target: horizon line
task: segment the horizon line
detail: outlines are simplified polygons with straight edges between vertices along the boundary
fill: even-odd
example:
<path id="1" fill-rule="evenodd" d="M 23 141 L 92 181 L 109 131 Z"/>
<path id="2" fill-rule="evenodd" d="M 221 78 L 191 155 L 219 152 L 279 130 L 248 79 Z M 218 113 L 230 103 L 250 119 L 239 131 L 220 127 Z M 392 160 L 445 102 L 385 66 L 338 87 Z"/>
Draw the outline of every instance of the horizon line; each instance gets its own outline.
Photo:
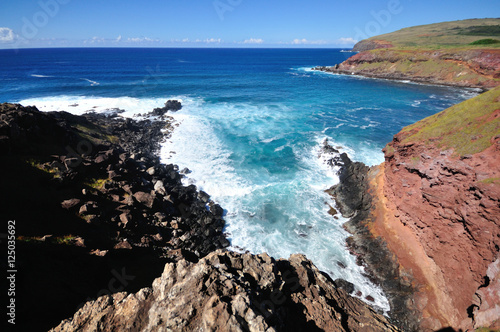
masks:
<path id="1" fill-rule="evenodd" d="M 257 46 L 253 47 L 246 47 L 224 46 L 215 47 L 185 46 L 119 46 L 58 46 L 28 47 L 6 48 L 0 48 L 0 51 L 7 51 L 44 49 L 331 49 L 348 50 L 353 48 L 353 46 L 349 47 L 302 47 L 298 46 L 294 47 L 287 46 L 281 47 L 272 47 L 274 46 L 260 47 Z"/>

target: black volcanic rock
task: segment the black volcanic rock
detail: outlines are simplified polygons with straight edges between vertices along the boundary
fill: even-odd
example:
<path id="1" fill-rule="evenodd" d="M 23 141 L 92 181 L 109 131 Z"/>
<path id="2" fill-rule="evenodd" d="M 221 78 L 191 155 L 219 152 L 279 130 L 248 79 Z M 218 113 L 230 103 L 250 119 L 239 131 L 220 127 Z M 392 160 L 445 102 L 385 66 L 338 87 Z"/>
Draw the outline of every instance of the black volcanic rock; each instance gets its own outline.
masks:
<path id="1" fill-rule="evenodd" d="M 402 276 L 397 264 L 386 244 L 381 238 L 372 236 L 368 226 L 372 218 L 373 198 L 370 193 L 369 176 L 370 168 L 360 162 L 354 162 L 344 153 L 328 161 L 329 166 L 340 166 L 339 175 L 339 183 L 326 191 L 335 199 L 337 208 L 345 218 L 351 218 L 343 226 L 351 235 L 346 242 L 351 252 L 356 255 L 358 264 L 363 265 L 372 281 L 380 286 L 385 291 L 391 307 L 390 316 L 396 325 L 407 331 L 418 331 L 418 321 L 414 312 L 408 308 L 414 290 L 413 286 Z M 342 281 L 335 281 L 339 287 L 347 287 L 347 290 L 352 290 L 350 286 Z M 330 150 L 326 143 L 323 149 Z"/>
<path id="2" fill-rule="evenodd" d="M 0 195 L 3 207 L 0 212 L 2 220 L 16 220 L 17 252 L 16 257 L 20 272 L 16 291 L 19 328 L 32 331 L 45 330 L 58 324 L 60 320 L 73 314 L 81 303 L 101 295 L 103 290 L 112 293 L 123 290 L 135 291 L 150 284 L 161 272 L 165 263 L 185 257 L 195 261 L 215 250 L 229 245 L 223 234 L 224 221 L 219 211 L 211 212 L 208 205 L 215 206 L 207 194 L 199 196 L 195 186 L 183 187 L 177 166 L 161 164 L 156 154 L 161 143 L 172 128 L 169 121 L 138 121 L 94 113 L 78 116 L 63 112 L 40 112 L 35 108 L 12 104 L 0 104 L 0 120 L 2 189 Z M 135 277 L 121 285 L 117 283 L 115 274 L 120 273 Z"/>
<path id="3" fill-rule="evenodd" d="M 327 192 L 331 194 L 336 200 L 337 206 L 341 213 L 346 218 L 351 218 L 364 219 L 368 213 L 371 207 L 371 198 L 368 193 L 368 187 L 367 176 L 369 167 L 360 162 L 352 162 L 345 152 L 338 157 L 333 158 L 327 163 L 331 166 L 341 166 L 340 170 L 338 174 L 339 178 L 339 183 L 331 187 Z M 335 151 L 335 148 L 329 147 Z M 324 147 L 326 150 L 328 147 Z"/>
<path id="4" fill-rule="evenodd" d="M 156 108 L 149 114 L 156 116 L 164 116 L 168 111 L 172 111 L 175 112 L 181 109 L 182 107 L 181 103 L 179 101 L 175 100 L 168 100 L 165 104 L 165 106 L 161 108 Z"/>

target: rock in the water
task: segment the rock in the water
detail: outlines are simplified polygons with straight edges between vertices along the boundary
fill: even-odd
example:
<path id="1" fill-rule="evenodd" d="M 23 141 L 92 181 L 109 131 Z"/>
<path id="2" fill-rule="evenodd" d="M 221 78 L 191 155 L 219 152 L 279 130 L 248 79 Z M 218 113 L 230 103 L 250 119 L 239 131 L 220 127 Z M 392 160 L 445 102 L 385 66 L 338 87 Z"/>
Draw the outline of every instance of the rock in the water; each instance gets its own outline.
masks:
<path id="1" fill-rule="evenodd" d="M 174 111 L 174 112 L 179 110 L 183 107 L 182 106 L 180 102 L 176 100 L 168 100 L 165 104 L 165 106 L 161 108 L 155 108 L 152 113 L 152 115 L 157 116 L 161 116 L 165 115 L 168 111 Z"/>
<path id="2" fill-rule="evenodd" d="M 336 279 L 334 282 L 337 287 L 342 289 L 346 291 L 348 294 L 352 294 L 354 292 L 355 288 L 354 284 L 343 279 Z"/>

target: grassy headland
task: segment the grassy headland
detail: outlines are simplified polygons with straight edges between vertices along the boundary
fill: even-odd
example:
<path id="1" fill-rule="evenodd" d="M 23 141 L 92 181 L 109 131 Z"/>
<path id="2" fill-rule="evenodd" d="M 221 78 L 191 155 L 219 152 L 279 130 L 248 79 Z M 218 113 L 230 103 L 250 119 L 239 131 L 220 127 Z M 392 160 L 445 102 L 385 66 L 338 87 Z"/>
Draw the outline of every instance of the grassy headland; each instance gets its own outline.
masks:
<path id="1" fill-rule="evenodd" d="M 477 47 L 474 43 L 480 40 L 489 39 L 500 40 L 500 18 L 493 18 L 489 19 L 472 19 L 457 21 L 445 22 L 406 28 L 390 33 L 372 37 L 362 41 L 355 45 L 354 50 L 362 51 L 375 48 L 368 45 L 383 42 L 389 43 L 394 47 L 402 49 L 432 49 L 455 48 L 464 48 L 468 49 Z M 498 44 L 492 47 L 500 48 Z"/>
<path id="2" fill-rule="evenodd" d="M 471 19 L 412 27 L 362 40 L 354 46 L 353 50 L 360 52 L 342 63 L 332 67 L 316 67 L 317 70 L 343 74 L 354 74 L 370 77 L 413 81 L 426 83 L 478 88 L 488 90 L 500 85 L 500 19 Z"/>
<path id="3" fill-rule="evenodd" d="M 402 143 L 423 142 L 437 146 L 443 150 L 451 148 L 460 156 L 471 155 L 483 151 L 492 145 L 492 141 L 500 134 L 500 86 L 475 98 L 466 101 L 451 107 L 442 112 L 426 118 L 412 125 L 405 127 L 401 132 L 405 137 Z"/>

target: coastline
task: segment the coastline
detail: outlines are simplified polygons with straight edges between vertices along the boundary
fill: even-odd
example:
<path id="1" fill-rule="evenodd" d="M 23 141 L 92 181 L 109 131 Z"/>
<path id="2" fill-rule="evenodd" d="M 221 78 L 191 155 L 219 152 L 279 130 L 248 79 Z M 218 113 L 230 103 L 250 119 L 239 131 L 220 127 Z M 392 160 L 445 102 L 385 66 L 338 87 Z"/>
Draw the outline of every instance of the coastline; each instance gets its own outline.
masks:
<path id="1" fill-rule="evenodd" d="M 136 191 L 137 187 L 127 194 L 133 197 L 131 199 L 134 204 L 139 202 L 140 209 L 136 211 L 138 213 L 132 213 L 130 214 L 124 211 L 120 211 L 120 215 L 114 215 L 114 217 L 119 217 L 113 221 L 118 221 L 118 226 L 124 229 L 119 229 L 117 237 L 122 243 L 116 243 L 116 244 L 124 247 L 120 248 L 114 248 L 109 250 L 120 249 L 124 249 L 120 252 L 123 253 L 126 249 L 130 250 L 129 245 L 136 251 L 136 247 L 147 247 L 147 245 L 156 241 L 160 242 L 164 239 L 160 239 L 156 236 L 158 234 L 149 233 L 144 238 L 130 238 L 130 240 L 125 241 L 121 241 L 125 238 L 124 234 L 128 231 L 127 228 L 127 223 L 131 226 L 141 219 L 144 215 L 144 206 L 151 205 L 153 206 L 158 205 L 159 201 L 155 201 L 155 197 L 153 197 L 153 204 L 150 204 L 151 202 L 149 194 L 147 191 L 156 192 L 150 196 L 157 196 L 157 191 L 160 191 L 160 197 L 163 195 L 163 199 L 165 200 L 165 195 L 161 193 L 161 188 L 162 187 L 156 188 L 156 185 L 154 176 L 159 174 L 149 174 L 149 172 L 156 173 L 157 171 L 161 173 L 165 170 L 150 169 L 150 162 L 155 160 L 152 160 L 158 157 L 154 156 L 150 161 L 148 156 L 141 156 L 142 152 L 135 156 L 130 159 L 136 160 L 130 163 L 134 166 L 130 169 L 128 167 L 124 167 L 120 170 L 121 166 L 117 166 L 119 171 L 114 173 L 119 173 L 119 174 L 110 175 L 109 173 L 104 172 L 97 177 L 96 180 L 91 182 L 91 186 L 97 186 L 101 188 L 92 188 L 94 189 L 98 189 L 97 191 L 93 191 L 92 195 L 97 194 L 98 198 L 90 200 L 86 199 L 83 203 L 82 208 L 88 210 L 81 213 L 77 206 L 83 201 L 77 202 L 75 206 L 68 206 L 70 205 L 74 204 L 71 202 L 67 202 L 68 209 L 71 213 L 82 214 L 89 225 L 90 223 L 91 227 L 96 227 L 99 223 L 103 223 L 107 217 L 106 215 L 99 215 L 98 213 L 94 213 L 97 207 L 101 208 L 101 200 L 104 197 L 112 198 L 109 200 L 111 201 L 120 203 L 122 205 L 127 205 L 131 201 L 124 201 L 121 196 L 126 199 L 126 195 L 118 188 L 114 185 L 113 181 L 117 181 L 120 176 L 124 177 L 124 175 L 130 171 L 134 172 L 137 171 L 141 174 L 141 180 L 135 185 L 141 186 L 146 188 L 148 190 L 139 190 L 142 192 L 146 194 L 146 195 L 141 194 L 137 195 Z M 361 205 L 362 213 L 355 213 L 355 217 L 360 219 L 363 215 L 366 219 L 368 214 L 369 215 L 371 207 L 371 204 L 380 205 L 380 211 L 376 211 L 376 213 L 384 214 L 385 215 L 393 213 L 394 215 L 393 209 L 389 209 L 383 205 L 389 202 L 382 200 L 383 203 L 377 202 L 377 197 L 374 198 L 363 194 L 365 192 L 374 192 L 378 193 L 377 195 L 383 194 L 380 188 L 385 186 L 385 182 L 383 177 L 387 175 L 386 169 L 384 168 L 382 177 L 375 176 L 376 180 L 372 179 L 370 173 L 372 171 L 368 171 L 367 175 L 363 175 L 359 177 L 355 177 L 351 178 L 347 173 L 343 178 L 348 181 L 343 181 L 342 185 L 346 183 L 345 187 L 349 190 L 355 187 L 356 185 L 354 182 L 364 183 L 364 181 L 368 181 L 369 186 L 367 188 L 366 186 L 360 189 L 361 195 Z M 171 233 L 172 237 L 168 240 L 172 241 L 171 245 L 181 247 L 180 250 L 174 249 L 175 252 L 170 251 L 168 254 L 169 257 L 163 257 L 175 261 L 179 259 L 182 260 L 191 261 L 195 264 L 194 262 L 200 259 L 200 256 L 202 256 L 207 252 L 211 252 L 212 248 L 208 248 L 201 253 L 201 255 L 199 250 L 197 255 L 196 251 L 192 246 L 193 244 L 189 236 L 192 235 L 191 232 L 186 232 L 182 233 L 179 229 L 179 223 L 177 219 L 173 222 L 169 219 L 162 221 L 168 223 L 167 227 L 174 229 Z M 359 231 L 361 235 L 367 235 L 367 234 L 373 238 L 375 238 L 381 234 L 386 234 L 387 237 L 393 237 L 394 247 L 402 246 L 406 244 L 401 242 L 397 236 L 394 236 L 393 231 L 396 228 L 397 224 L 387 222 L 383 225 L 378 225 L 375 221 L 369 225 L 369 227 L 365 224 L 361 225 L 364 227 Z M 398 286 L 399 290 L 403 289 L 403 291 L 413 291 L 409 288 L 413 287 L 417 287 L 427 282 L 425 278 L 422 278 L 423 281 L 415 284 L 411 284 L 418 278 L 411 277 L 409 272 L 405 270 L 400 270 L 396 268 L 393 272 L 389 272 L 389 277 L 381 277 L 381 279 L 391 280 L 397 277 L 397 282 L 401 282 L 402 286 Z M 148 149 L 147 145 L 152 141 L 156 141 L 157 137 L 155 133 L 147 133 L 145 134 L 135 135 L 134 138 L 129 140 L 127 149 L 135 149 L 136 146 L 140 146 Z M 175 195 L 180 194 L 178 195 L 185 196 L 189 199 L 197 196 L 202 202 L 209 199 L 208 194 L 203 193 L 199 192 L 194 194 L 193 187 L 186 189 L 188 190 L 180 189 L 175 189 L 174 192 L 179 191 L 174 195 L 166 200 L 170 202 L 168 204 L 170 207 L 170 203 L 177 204 L 175 201 Z M 44 162 L 36 162 L 31 166 L 34 166 L 41 171 L 46 171 L 47 173 L 51 173 L 51 165 Z M 117 155 L 117 152 L 104 152 L 109 150 L 104 149 L 103 151 L 97 151 L 105 156 L 98 156 L 104 158 L 119 159 L 123 162 L 120 157 L 121 153 Z M 436 280 L 440 279 L 433 276 L 434 280 L 433 289 L 429 290 L 430 296 L 436 298 L 437 291 L 435 291 L 436 285 L 441 285 L 438 287 L 444 287 L 443 283 L 438 283 Z M 171 168 L 173 169 L 167 168 L 167 176 L 173 177 L 175 178 L 183 176 L 181 174 L 173 175 L 174 171 L 175 172 L 179 173 L 179 169 Z M 413 242 L 411 249 L 414 254 L 420 255 L 423 249 Z M 60 152 L 62 153 L 55 154 L 60 162 L 64 161 L 65 162 L 71 163 L 70 157 L 66 162 L 66 160 L 64 152 Z M 130 121 L 126 120 L 123 124 L 124 129 L 133 129 L 135 121 Z M 71 238 L 67 241 L 72 245 L 80 242 L 83 237 L 77 236 L 78 237 Z M 193 213 L 191 212 L 182 211 L 183 209 L 181 207 L 180 215 L 181 219 L 186 216 L 190 214 L 197 214 L 198 212 Z M 413 322 L 405 322 L 406 317 L 405 319 L 402 313 L 402 317 L 397 320 L 404 323 L 402 324 L 407 324 L 408 326 L 412 326 Z M 83 161 L 92 165 L 96 164 L 96 160 L 82 158 Z M 108 131 L 109 137 L 108 138 L 120 140 L 120 135 L 115 135 L 109 132 Z M 113 169 L 116 165 L 107 164 L 105 159 L 105 163 L 99 167 L 105 166 L 108 167 L 111 165 L 111 170 L 106 169 L 106 171 L 116 171 Z M 422 268 L 419 266 L 415 265 L 415 269 L 423 270 L 427 268 L 426 272 L 432 270 L 429 266 Z M 26 239 L 28 240 L 39 241 L 41 242 L 42 237 L 38 236 L 31 238 Z M 399 308 L 403 308 L 406 301 L 400 298 L 398 299 L 404 303 L 401 305 L 396 305 L 393 307 Z M 72 178 L 64 176 L 62 181 L 71 182 Z M 107 179 L 102 183 L 97 181 L 104 180 L 105 177 L 109 177 L 112 181 L 109 182 L 109 188 Z M 89 131 L 84 133 L 91 137 L 96 133 Z M 374 256 L 375 264 L 379 259 L 378 264 L 380 264 L 380 257 Z M 411 257 L 406 257 L 406 262 L 414 263 L 411 259 Z M 68 119 L 64 116 L 60 116 L 60 120 L 63 122 Z M 378 253 L 379 249 L 373 249 L 373 248 L 366 251 L 372 251 Z M 90 245 L 88 241 L 83 241 L 84 245 L 88 247 Z M 180 229 L 185 228 L 189 228 L 190 225 L 184 226 L 181 225 Z M 117 202 L 113 196 L 111 195 L 115 195 L 119 196 Z M 161 215 L 155 216 L 154 217 L 148 216 L 152 218 L 156 218 L 160 219 Z M 153 183 L 153 189 L 147 182 L 149 181 Z M 340 280 L 338 283 L 338 288 L 342 288 Z M 218 215 L 222 208 L 215 210 Z M 49 236 L 47 238 L 52 245 L 53 243 Z M 204 205 L 200 203 L 199 206 L 202 207 L 202 206 L 206 208 L 206 204 Z M 155 268 L 157 268 L 162 264 L 155 264 Z M 112 251 L 111 253 L 107 253 L 108 257 L 114 253 Z M 360 248 L 366 245 L 362 243 L 359 246 Z M 197 205 L 198 203 L 195 199 L 193 204 Z M 201 222 L 197 221 L 200 225 L 204 223 L 202 220 Z M 307 236 L 307 232 L 299 235 L 303 235 Z M 387 264 L 388 268 L 392 268 L 390 264 Z M 2 136 L 2 144 L 5 142 Z M 448 92 L 448 89 L 441 89 Z M 347 284 L 346 288 L 349 289 L 349 285 Z M 347 213 L 352 216 L 352 212 Z M 348 228 L 350 226 L 347 225 L 344 227 Z M 58 236 L 57 241 L 61 240 Z M 373 200 L 370 202 L 367 200 L 369 199 Z M 184 136 L 190 137 L 190 135 L 186 135 Z M 104 177 L 100 176 L 104 173 Z M 70 201 L 73 199 L 68 197 Z M 122 206 L 121 208 L 122 210 L 125 208 Z M 352 209 L 357 207 L 353 207 L 349 207 Z M 383 252 L 383 248 L 379 250 Z M 473 306 L 471 310 L 475 310 Z M 353 240 L 348 240 L 352 243 Z M 145 181 L 146 184 L 141 183 Z M 169 239 L 167 236 L 165 240 Z M 343 81 L 342 79 L 337 81 Z M 117 175 L 119 177 L 114 178 Z M 97 193 L 101 191 L 101 194 Z M 209 233 L 207 236 L 211 236 Z M 389 255 L 385 255 L 389 258 Z M 371 259 L 368 256 L 367 259 Z M 125 135 L 126 137 L 126 133 L 121 136 Z M 12 150 L 16 150 L 11 148 L 10 148 Z M 73 197 L 79 199 L 81 198 Z M 368 230 L 370 232 L 365 232 Z M 368 248 L 370 246 L 365 246 Z M 105 249 L 101 251 L 108 250 Z M 397 301 L 393 299 L 392 301 Z M 427 311 L 428 313 L 432 311 Z M 127 159 L 127 156 L 124 157 Z M 130 205 L 134 206 L 135 209 L 135 205 Z M 150 138 L 154 137 L 154 139 Z M 124 173 L 123 171 L 127 171 Z M 444 306 L 440 306 L 440 308 Z M 109 119 L 105 120 L 108 121 Z M 155 126 L 152 127 L 156 128 Z M 128 164 L 127 162 L 124 163 Z M 118 192 L 111 192 L 116 191 Z M 345 159 L 344 162 L 345 165 Z"/>
<path id="2" fill-rule="evenodd" d="M 376 44 L 371 45 L 368 40 L 366 49 L 333 66 L 319 66 L 312 69 L 330 73 L 349 75 L 357 75 L 365 77 L 401 81 L 409 81 L 418 83 L 457 87 L 480 89 L 484 92 L 500 85 L 500 50 L 493 48 L 472 48 L 462 47 L 446 49 L 434 48 L 423 46 L 418 49 L 410 49 L 392 46 L 386 47 Z M 355 47 L 364 43 L 363 41 L 355 45 Z"/>
<path id="3" fill-rule="evenodd" d="M 222 233 L 224 223 L 222 207 L 210 202 L 208 194 L 181 184 L 181 175 L 175 166 L 161 164 L 156 154 L 166 126 L 173 130 L 165 112 L 172 110 L 167 101 L 166 107 L 153 110 L 152 114 L 160 116 L 160 121 L 121 119 L 115 114 L 77 116 L 64 112 L 40 112 L 36 108 L 10 104 L 1 104 L 3 137 L 1 143 L 8 158 L 12 181 L 8 181 L 4 192 L 12 193 L 10 199 L 45 208 L 43 213 L 30 218 L 30 210 L 20 214 L 17 204 L 9 204 L 9 214 L 17 214 L 19 262 L 23 267 L 24 282 L 19 286 L 19 300 L 29 299 L 34 306 L 44 300 L 46 310 L 25 305 L 19 308 L 20 327 L 32 330 L 72 331 L 85 329 L 94 330 L 103 323 L 128 329 L 137 328 L 138 322 L 149 329 L 168 326 L 174 329 L 201 327 L 206 328 L 245 329 L 252 325 L 262 331 L 272 327 L 279 330 L 318 328 L 325 330 L 347 331 L 368 328 L 372 330 L 399 331 L 388 319 L 359 299 L 349 295 L 349 283 L 339 279 L 334 281 L 326 274 L 320 271 L 303 255 L 293 255 L 288 259 L 275 260 L 266 254 L 255 255 L 230 252 L 224 249 L 229 244 Z M 83 145 L 82 139 L 92 147 L 83 154 L 69 157 L 62 154 L 67 147 Z M 162 297 L 167 291 L 178 301 L 165 301 Z M 12 190 L 20 181 L 24 191 Z M 114 287 L 116 280 L 122 281 L 121 287 Z M 31 320 L 22 319 L 30 311 Z M 186 287 L 182 294 L 178 294 L 179 287 Z M 28 164 L 25 160 L 25 154 L 31 155 Z M 111 270 L 111 282 L 105 270 Z M 48 195 L 43 190 L 54 191 Z M 36 220 L 37 227 L 30 226 Z"/>
<path id="4" fill-rule="evenodd" d="M 393 320 L 396 325 L 405 331 L 417 331 L 419 326 L 416 308 L 412 305 L 414 289 L 411 278 L 411 274 L 407 275 L 404 271 L 400 271 L 398 262 L 390 248 L 390 237 L 386 239 L 383 228 L 378 232 L 373 231 L 378 218 L 384 223 L 385 206 L 379 202 L 384 198 L 381 188 L 377 183 L 381 178 L 380 166 L 369 167 L 359 162 L 352 162 L 346 154 L 342 154 L 339 159 L 332 159 L 331 164 L 340 167 L 339 176 L 341 182 L 326 191 L 334 198 L 337 207 L 343 216 L 349 219 L 343 226 L 351 235 L 346 241 L 348 247 L 352 255 L 356 256 L 358 264 L 364 266 L 370 279 L 382 288 L 390 303 L 389 317 Z M 333 148 L 328 145 L 324 144 L 326 149 Z"/>
<path id="5" fill-rule="evenodd" d="M 413 84 L 417 85 L 449 87 L 461 89 L 465 89 L 478 94 L 483 93 L 490 90 L 482 87 L 462 85 L 458 85 L 450 83 L 444 82 L 435 82 L 424 79 L 420 80 L 414 77 L 390 77 L 383 75 L 377 75 L 366 73 L 367 74 L 359 73 L 355 73 L 347 71 L 335 70 L 333 65 L 332 67 L 326 66 L 311 67 L 311 71 L 316 71 L 332 75 L 342 75 L 355 77 L 363 79 L 368 79 L 388 81 L 399 82 L 407 84 Z M 472 95 L 469 99 L 474 97 Z"/>

